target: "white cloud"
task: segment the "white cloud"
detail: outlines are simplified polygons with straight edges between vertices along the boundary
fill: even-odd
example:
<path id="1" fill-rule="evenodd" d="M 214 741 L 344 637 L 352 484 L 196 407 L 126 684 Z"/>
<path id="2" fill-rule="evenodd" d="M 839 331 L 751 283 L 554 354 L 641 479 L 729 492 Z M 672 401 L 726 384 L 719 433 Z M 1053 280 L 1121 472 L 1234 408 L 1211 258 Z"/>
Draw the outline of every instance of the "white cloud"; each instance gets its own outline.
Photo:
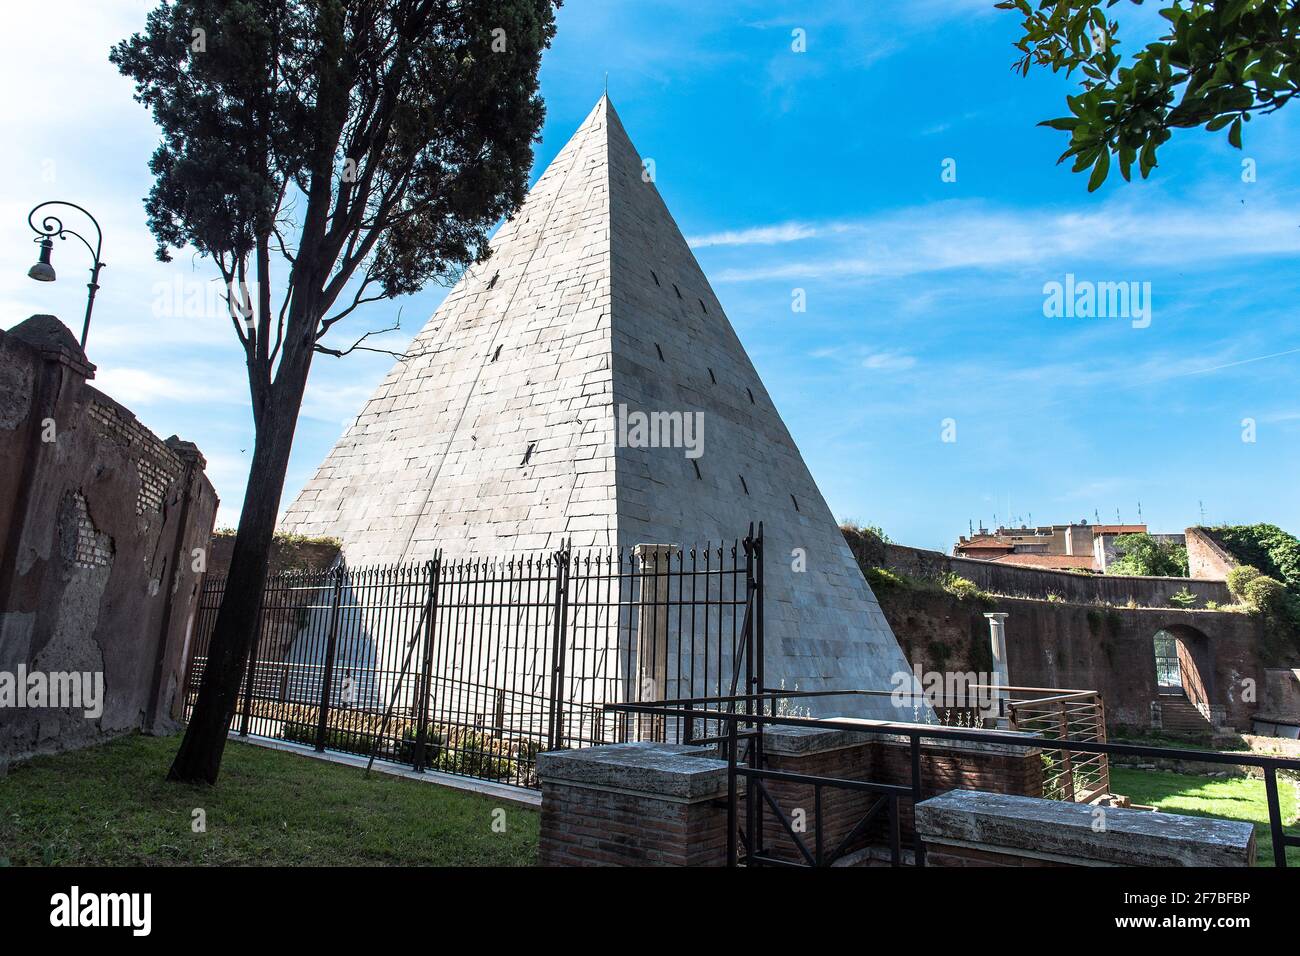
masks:
<path id="1" fill-rule="evenodd" d="M 816 227 L 803 223 L 791 222 L 777 225 L 726 231 L 687 238 L 687 242 L 693 248 L 705 248 L 713 246 L 767 245 L 790 242 L 817 237 L 824 234 L 825 227 Z"/>
<path id="2" fill-rule="evenodd" d="M 92 383 L 101 391 L 128 407 L 152 405 L 164 402 L 188 404 L 238 404 L 247 401 L 238 381 L 236 387 L 216 386 L 199 381 L 192 377 L 176 378 L 137 368 L 110 367 L 98 370 Z"/>
<path id="3" fill-rule="evenodd" d="M 778 246 L 798 241 L 804 250 L 797 259 L 776 250 L 765 258 L 746 253 L 743 263 L 715 271 L 720 283 L 827 278 L 853 279 L 892 278 L 958 269 L 1004 272 L 1054 264 L 1075 268 L 1094 261 L 1121 259 L 1126 266 L 1168 267 L 1172 248 L 1181 262 L 1300 253 L 1300 229 L 1283 202 L 1262 202 L 1247 206 L 1224 201 L 1208 204 L 1184 201 L 1177 205 L 1145 194 L 1141 199 L 1115 199 L 1091 210 L 1007 209 L 973 201 L 949 201 L 885 212 L 873 217 L 847 222 L 810 223 L 794 222 L 713 233 L 697 238 L 698 248 L 758 245 Z"/>
<path id="4" fill-rule="evenodd" d="M 870 370 L 889 371 L 909 370 L 917 364 L 914 356 L 895 351 L 885 351 L 868 354 L 861 360 L 862 367 Z"/>

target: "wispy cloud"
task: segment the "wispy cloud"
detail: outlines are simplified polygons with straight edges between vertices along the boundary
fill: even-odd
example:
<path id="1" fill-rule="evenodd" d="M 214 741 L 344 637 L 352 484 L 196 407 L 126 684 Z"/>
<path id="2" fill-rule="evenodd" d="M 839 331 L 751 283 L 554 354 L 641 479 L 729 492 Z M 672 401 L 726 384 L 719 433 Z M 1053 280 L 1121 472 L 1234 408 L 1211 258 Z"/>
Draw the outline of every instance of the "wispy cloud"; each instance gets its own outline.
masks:
<path id="1" fill-rule="evenodd" d="M 744 262 L 713 273 L 720 282 L 837 278 L 890 278 L 961 269 L 1008 271 L 1057 262 L 1072 267 L 1103 259 L 1113 264 L 1117 248 L 1123 248 L 1125 265 L 1169 265 L 1171 249 L 1178 249 L 1178 260 L 1185 262 L 1300 253 L 1300 220 L 1279 203 L 1257 203 L 1249 207 L 1226 202 L 1196 207 L 1156 199 L 1145 201 L 1114 201 L 1089 209 L 1007 209 L 976 201 L 954 200 L 886 212 L 867 219 L 819 223 L 797 221 L 704 234 L 691 241 L 698 248 L 802 244 L 798 257 L 776 248 L 764 258 L 746 254 Z"/>
<path id="2" fill-rule="evenodd" d="M 170 377 L 139 368 L 109 367 L 98 371 L 93 384 L 114 399 L 127 405 L 154 405 L 162 402 L 196 404 L 247 404 L 247 397 L 239 380 L 231 387 L 208 384 L 191 377 Z"/>

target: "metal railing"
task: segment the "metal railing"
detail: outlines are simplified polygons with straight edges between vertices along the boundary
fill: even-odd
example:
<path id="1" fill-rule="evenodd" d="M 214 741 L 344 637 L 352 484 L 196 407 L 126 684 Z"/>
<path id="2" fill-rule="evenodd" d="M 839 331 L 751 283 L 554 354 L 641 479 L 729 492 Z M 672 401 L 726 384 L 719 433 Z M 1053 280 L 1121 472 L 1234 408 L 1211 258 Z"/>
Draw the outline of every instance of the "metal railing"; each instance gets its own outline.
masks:
<path id="1" fill-rule="evenodd" d="M 903 865 L 899 800 L 908 800 L 913 808 L 924 799 L 921 768 L 921 740 L 962 741 L 1044 750 L 1059 749 L 1060 738 L 1017 732 L 975 730 L 938 725 L 881 721 L 861 722 L 776 715 L 776 702 L 782 698 L 845 697 L 889 693 L 869 690 L 789 692 L 771 689 L 758 693 L 604 705 L 606 709 L 629 715 L 653 715 L 662 719 L 677 718 L 687 730 L 682 742 L 706 742 L 689 734 L 696 721 L 712 721 L 725 729 L 706 740 L 717 744 L 727 764 L 727 865 L 830 866 L 883 814 L 892 866 Z M 763 741 L 764 728 L 785 726 L 821 729 L 907 738 L 910 772 L 907 783 L 877 782 L 774 770 L 766 765 Z M 1300 760 L 1255 754 L 1191 750 L 1089 740 L 1071 740 L 1071 753 L 1159 758 L 1258 768 L 1264 779 L 1275 866 L 1286 867 L 1286 847 L 1300 847 L 1300 836 L 1285 834 L 1278 792 L 1277 772 L 1300 773 Z M 829 788 L 869 792 L 878 796 L 838 845 L 828 852 L 822 844 L 823 824 L 822 791 Z M 811 848 L 767 788 L 770 780 L 812 787 L 814 792 L 815 845 Z M 765 846 L 764 817 L 773 813 L 783 833 L 792 840 L 800 862 L 774 856 Z M 925 866 L 925 846 L 914 829 L 912 840 L 913 865 Z"/>
<path id="2" fill-rule="evenodd" d="M 1107 742 L 1104 703 L 1097 691 L 967 683 L 956 693 L 947 693 L 932 702 L 936 718 L 942 725 L 977 729 L 1011 729 L 1058 741 Z M 1043 750 L 1044 770 L 1043 792 L 1046 798 L 1087 804 L 1110 793 L 1109 760 L 1105 754 L 1092 754 L 1060 746 Z M 912 695 L 930 700 L 930 695 Z"/>
<path id="3" fill-rule="evenodd" d="M 745 691 L 762 675 L 762 525 L 741 540 L 700 548 L 652 546 L 494 558 L 435 559 L 422 564 L 287 572 L 270 577 L 263 593 L 257 633 L 231 726 L 238 734 L 270 737 L 448 772 L 536 787 L 535 756 L 542 750 L 675 735 L 674 721 L 637 720 L 603 709 L 603 703 Z M 205 672 L 208 645 L 225 587 L 224 577 L 209 575 L 201 597 L 185 685 L 185 716 L 191 710 Z"/>

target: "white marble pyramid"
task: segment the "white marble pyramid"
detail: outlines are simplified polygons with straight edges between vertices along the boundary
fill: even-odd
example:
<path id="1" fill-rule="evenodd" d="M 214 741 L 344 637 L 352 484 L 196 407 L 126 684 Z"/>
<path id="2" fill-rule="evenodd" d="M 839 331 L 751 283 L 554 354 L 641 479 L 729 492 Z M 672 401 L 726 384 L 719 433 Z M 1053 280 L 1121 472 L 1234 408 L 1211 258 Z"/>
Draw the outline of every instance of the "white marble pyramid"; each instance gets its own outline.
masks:
<path id="1" fill-rule="evenodd" d="M 413 358 L 397 363 L 288 510 L 280 525 L 286 532 L 339 537 L 350 565 L 421 561 L 439 549 L 450 557 L 544 551 L 568 541 L 575 549 L 657 543 L 700 545 L 743 537 L 751 522 L 765 525 L 767 683 L 805 689 L 890 689 L 893 675 L 910 669 L 810 473 L 717 299 L 607 98 L 602 98 L 532 189 L 523 207 L 494 237 L 490 259 L 468 271 L 410 346 Z M 684 421 L 703 422 L 699 456 L 681 447 L 636 447 L 636 413 L 680 413 Z M 813 710 L 899 717 L 885 697 L 872 702 L 839 698 Z"/>

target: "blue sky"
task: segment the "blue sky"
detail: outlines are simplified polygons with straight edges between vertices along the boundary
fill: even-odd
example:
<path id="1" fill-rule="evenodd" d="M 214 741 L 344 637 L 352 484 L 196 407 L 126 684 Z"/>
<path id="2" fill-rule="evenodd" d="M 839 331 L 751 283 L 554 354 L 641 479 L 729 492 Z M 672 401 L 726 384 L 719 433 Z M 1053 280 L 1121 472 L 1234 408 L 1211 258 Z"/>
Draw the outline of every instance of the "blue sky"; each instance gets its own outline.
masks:
<path id="1" fill-rule="evenodd" d="M 1110 182 L 1090 196 L 1084 178 L 1054 164 L 1066 136 L 1034 125 L 1062 113 L 1071 80 L 1043 73 L 1024 78 L 1010 71 L 1018 19 L 983 0 L 705 4 L 680 0 L 567 0 L 541 78 L 549 115 L 534 174 L 538 175 L 597 100 L 608 71 L 610 95 L 642 155 L 655 159 L 658 187 L 688 238 L 836 515 L 881 525 L 897 541 L 946 550 L 971 521 L 1137 520 L 1169 532 L 1197 522 L 1271 522 L 1300 531 L 1300 323 L 1296 320 L 1300 106 L 1249 124 L 1241 153 L 1216 134 L 1184 130 L 1162 149 L 1160 166 L 1146 183 Z M 222 499 L 221 524 L 236 521 L 253 440 L 241 354 L 227 320 L 215 308 L 158 306 L 172 288 L 190 289 L 216 275 L 210 264 L 185 254 L 157 264 L 142 208 L 157 131 L 105 57 L 110 44 L 143 24 L 148 1 L 25 6 L 10 13 L 0 47 L 9 174 L 0 195 L 0 308 L 6 328 L 35 312 L 52 312 L 78 330 L 84 304 L 83 249 L 56 247 L 60 282 L 37 285 L 24 275 L 35 255 L 24 220 L 28 209 L 43 198 L 69 198 L 95 211 L 105 229 L 105 271 L 88 346 L 101 385 L 164 437 L 176 432 L 203 448 Z M 317 357 L 282 505 L 307 478 L 389 367 L 386 357 L 354 354 L 343 360 Z M 1078 280 L 1151 283 L 1152 322 L 1144 329 L 1123 318 L 1045 317 L 1044 283 Z M 355 315 L 350 329 L 383 328 L 401 311 L 402 331 L 385 339 L 398 348 L 434 310 L 446 290 L 435 288 Z M 1150 4 L 1121 20 L 1135 38 L 1152 29 Z M 1242 182 L 1242 158 L 1255 160 L 1256 182 Z M 805 290 L 807 312 L 791 311 L 794 289 Z M 1242 419 L 1255 420 L 1255 442 L 1242 441 Z M 945 418 L 955 421 L 956 442 L 940 440 Z M 806 52 L 791 49 L 795 29 L 806 31 Z M 945 159 L 955 161 L 956 182 L 942 180 Z"/>

